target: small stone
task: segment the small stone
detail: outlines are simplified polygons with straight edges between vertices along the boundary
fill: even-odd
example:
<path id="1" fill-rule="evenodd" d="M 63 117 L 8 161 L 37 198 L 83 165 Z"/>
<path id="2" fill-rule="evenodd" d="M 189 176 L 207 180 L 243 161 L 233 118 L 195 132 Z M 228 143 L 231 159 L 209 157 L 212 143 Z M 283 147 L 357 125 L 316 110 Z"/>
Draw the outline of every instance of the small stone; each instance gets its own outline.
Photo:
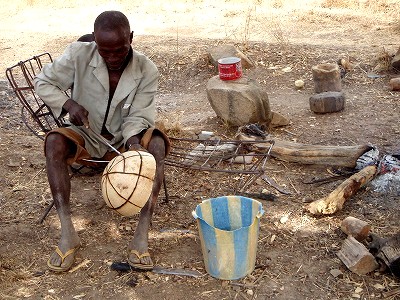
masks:
<path id="1" fill-rule="evenodd" d="M 290 121 L 285 117 L 281 114 L 276 112 L 271 112 L 272 115 L 271 118 L 270 126 L 273 128 L 279 127 L 286 126 L 290 124 Z"/>
<path id="2" fill-rule="evenodd" d="M 103 261 L 107 266 L 112 267 L 110 266 L 114 263 L 113 262 L 109 260 L 105 260 Z"/>
<path id="3" fill-rule="evenodd" d="M 280 218 L 280 223 L 285 224 L 288 220 L 288 216 L 284 216 Z"/>
<path id="4" fill-rule="evenodd" d="M 302 89 L 304 86 L 304 81 L 302 80 L 296 80 L 295 83 L 295 87 L 298 89 Z"/>
<path id="5" fill-rule="evenodd" d="M 254 157 L 253 155 L 255 155 L 255 152 L 251 152 L 246 155 L 240 155 L 236 156 L 233 160 L 234 163 L 241 164 L 245 164 L 247 165 L 251 164 L 252 161 Z"/>
<path id="6" fill-rule="evenodd" d="M 198 139 L 203 140 L 207 140 L 211 138 L 213 135 L 214 137 L 214 133 L 209 131 L 200 131 L 202 132 L 198 135 Z"/>
<path id="7" fill-rule="evenodd" d="M 310 197 L 304 197 L 302 200 L 303 203 L 309 203 L 314 201 L 314 199 Z"/>
<path id="8" fill-rule="evenodd" d="M 338 269 L 332 269 L 331 271 L 330 269 L 330 274 L 335 278 L 342 278 L 343 276 L 343 272 Z"/>
<path id="9" fill-rule="evenodd" d="M 382 284 L 376 283 L 378 284 L 373 285 L 374 288 L 378 290 L 384 290 L 385 288 Z"/>
<path id="10" fill-rule="evenodd" d="M 272 235 L 270 240 L 270 244 L 272 244 L 276 238 L 276 237 L 275 233 L 274 235 Z"/>
<path id="11" fill-rule="evenodd" d="M 251 296 L 255 295 L 254 294 L 253 290 L 250 289 L 246 291 L 247 294 Z"/>
<path id="12" fill-rule="evenodd" d="M 363 290 L 361 287 L 357 287 L 355 291 L 356 294 L 360 294 Z"/>

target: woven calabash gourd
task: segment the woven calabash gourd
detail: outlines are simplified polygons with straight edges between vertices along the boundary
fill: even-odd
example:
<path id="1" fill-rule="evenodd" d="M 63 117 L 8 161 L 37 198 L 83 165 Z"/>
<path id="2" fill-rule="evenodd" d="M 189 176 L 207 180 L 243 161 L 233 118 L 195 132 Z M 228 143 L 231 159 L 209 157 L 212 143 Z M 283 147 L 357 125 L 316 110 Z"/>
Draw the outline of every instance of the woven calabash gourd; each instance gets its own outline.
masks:
<path id="1" fill-rule="evenodd" d="M 110 161 L 103 172 L 101 180 L 101 187 L 104 200 L 108 206 L 124 216 L 131 216 L 139 213 L 148 200 L 152 190 L 156 169 L 156 163 L 154 158 L 150 153 L 143 151 L 128 151 L 116 157 Z"/>

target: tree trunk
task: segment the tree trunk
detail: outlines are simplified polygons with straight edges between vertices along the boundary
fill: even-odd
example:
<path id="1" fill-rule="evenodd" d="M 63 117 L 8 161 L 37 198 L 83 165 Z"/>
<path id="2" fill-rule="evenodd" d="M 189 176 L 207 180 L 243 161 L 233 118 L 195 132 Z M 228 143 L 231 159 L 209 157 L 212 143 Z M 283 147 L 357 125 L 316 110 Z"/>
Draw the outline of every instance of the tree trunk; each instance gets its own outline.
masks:
<path id="1" fill-rule="evenodd" d="M 310 164 L 329 165 L 333 166 L 354 168 L 356 166 L 356 162 L 359 157 L 366 152 L 372 149 L 372 147 L 368 145 L 342 146 L 333 146 L 311 145 L 280 140 L 272 137 L 271 139 L 275 142 L 271 150 L 271 156 L 284 161 L 306 164 Z M 258 143 L 253 145 L 260 151 L 265 151 L 270 147 L 270 143 Z M 238 140 L 249 140 L 255 138 L 242 134 L 238 136 Z"/>
<path id="2" fill-rule="evenodd" d="M 312 71 L 315 88 L 315 93 L 320 93 L 332 91 L 339 92 L 341 91 L 341 81 L 339 67 L 337 64 L 324 63 L 326 64 L 320 64 L 312 67 Z"/>

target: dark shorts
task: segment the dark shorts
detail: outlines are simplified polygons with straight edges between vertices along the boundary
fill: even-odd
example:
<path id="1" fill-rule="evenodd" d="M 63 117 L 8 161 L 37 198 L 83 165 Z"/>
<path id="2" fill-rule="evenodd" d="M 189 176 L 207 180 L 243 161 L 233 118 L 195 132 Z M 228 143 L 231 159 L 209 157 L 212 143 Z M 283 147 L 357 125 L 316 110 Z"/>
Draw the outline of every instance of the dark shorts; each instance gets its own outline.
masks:
<path id="1" fill-rule="evenodd" d="M 102 158 L 93 158 L 84 147 L 85 143 L 83 138 L 75 131 L 67 127 L 63 127 L 54 129 L 47 134 L 46 139 L 49 134 L 56 132 L 66 137 L 76 145 L 76 150 L 75 154 L 67 159 L 67 163 L 71 165 L 75 163 L 82 165 L 93 166 L 100 166 L 109 161 L 118 155 L 116 152 L 112 151 L 107 152 Z M 162 137 L 165 143 L 166 155 L 170 152 L 170 142 L 168 138 L 165 133 L 158 129 L 153 127 L 146 130 L 141 139 L 140 143 L 143 148 L 148 149 L 149 144 L 152 137 L 157 135 Z M 122 153 L 126 151 L 124 144 L 117 150 Z"/>

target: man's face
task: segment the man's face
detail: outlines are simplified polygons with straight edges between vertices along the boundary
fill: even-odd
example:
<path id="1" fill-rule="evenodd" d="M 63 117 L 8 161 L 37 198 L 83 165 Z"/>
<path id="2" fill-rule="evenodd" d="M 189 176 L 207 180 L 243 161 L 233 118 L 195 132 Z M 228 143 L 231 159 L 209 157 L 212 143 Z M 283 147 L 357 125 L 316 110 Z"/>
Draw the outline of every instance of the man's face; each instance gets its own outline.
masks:
<path id="1" fill-rule="evenodd" d="M 125 30 L 117 30 L 109 31 L 99 30 L 94 33 L 96 42 L 98 49 L 99 54 L 103 57 L 109 70 L 118 70 L 122 68 L 125 62 L 127 56 L 129 52 L 133 34 L 129 33 Z"/>

